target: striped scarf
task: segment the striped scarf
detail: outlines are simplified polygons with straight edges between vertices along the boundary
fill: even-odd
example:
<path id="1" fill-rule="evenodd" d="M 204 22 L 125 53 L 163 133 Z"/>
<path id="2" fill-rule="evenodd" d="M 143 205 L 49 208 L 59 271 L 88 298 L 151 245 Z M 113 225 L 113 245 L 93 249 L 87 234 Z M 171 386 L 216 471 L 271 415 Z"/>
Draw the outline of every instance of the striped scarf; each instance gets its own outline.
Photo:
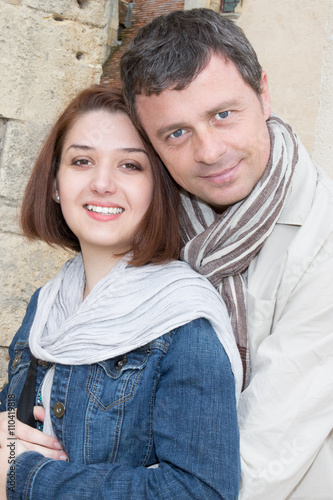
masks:
<path id="1" fill-rule="evenodd" d="M 248 385 L 251 370 L 247 342 L 246 305 L 247 270 L 252 260 L 258 253 L 273 230 L 285 203 L 298 157 L 298 140 L 289 126 L 276 116 L 271 116 L 267 123 L 271 142 L 271 150 L 268 164 L 262 176 L 247 198 L 231 206 L 221 214 L 217 214 L 213 209 L 193 195 L 186 192 L 181 193 L 182 204 L 181 221 L 184 243 L 181 258 L 190 264 L 192 268 L 209 279 L 219 292 L 226 303 L 238 348 L 243 362 L 244 374 L 243 389 Z"/>

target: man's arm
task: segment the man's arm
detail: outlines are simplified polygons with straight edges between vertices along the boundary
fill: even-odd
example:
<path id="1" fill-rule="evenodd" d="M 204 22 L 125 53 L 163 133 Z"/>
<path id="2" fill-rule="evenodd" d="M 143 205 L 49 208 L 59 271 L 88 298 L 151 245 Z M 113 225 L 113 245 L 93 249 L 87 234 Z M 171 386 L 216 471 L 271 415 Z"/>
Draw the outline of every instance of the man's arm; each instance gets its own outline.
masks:
<path id="1" fill-rule="evenodd" d="M 242 480 L 240 499 L 271 500 L 286 500 L 302 479 L 316 458 L 333 426 L 333 269 L 332 242 L 326 242 L 308 267 L 295 288 L 288 298 L 281 316 L 273 328 L 271 335 L 264 339 L 260 345 L 253 361 L 252 381 L 241 397 L 239 408 L 239 421 L 241 436 Z M 327 488 L 327 499 L 332 493 L 331 487 L 326 482 L 330 479 L 323 477 L 318 480 L 318 488 Z M 316 481 L 317 476 L 313 476 L 312 481 Z M 333 446 L 330 453 L 333 457 Z"/>

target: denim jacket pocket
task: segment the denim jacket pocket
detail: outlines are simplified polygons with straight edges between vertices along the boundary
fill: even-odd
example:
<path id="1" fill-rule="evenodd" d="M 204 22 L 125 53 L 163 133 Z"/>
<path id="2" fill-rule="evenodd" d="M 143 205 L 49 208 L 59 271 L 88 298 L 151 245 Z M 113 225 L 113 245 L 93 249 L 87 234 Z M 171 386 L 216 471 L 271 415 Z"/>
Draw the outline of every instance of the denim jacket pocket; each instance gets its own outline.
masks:
<path id="1" fill-rule="evenodd" d="M 8 394 L 15 394 L 18 398 L 22 390 L 27 373 L 31 360 L 31 353 L 28 345 L 28 341 L 18 341 L 14 347 L 14 357 L 10 365 L 9 382 Z"/>
<path id="2" fill-rule="evenodd" d="M 150 350 L 147 346 L 117 357 L 91 365 L 86 385 L 86 390 L 90 397 L 103 411 L 107 411 L 113 407 L 123 403 L 133 397 L 136 388 L 142 372 L 146 366 L 149 356 Z"/>

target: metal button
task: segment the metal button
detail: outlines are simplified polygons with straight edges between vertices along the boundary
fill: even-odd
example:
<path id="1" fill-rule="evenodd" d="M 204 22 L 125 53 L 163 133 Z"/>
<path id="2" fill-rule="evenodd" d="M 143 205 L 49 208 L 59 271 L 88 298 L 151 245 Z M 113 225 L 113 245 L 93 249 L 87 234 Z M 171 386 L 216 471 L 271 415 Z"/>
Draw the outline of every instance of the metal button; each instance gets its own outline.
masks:
<path id="1" fill-rule="evenodd" d="M 54 413 L 57 418 L 62 418 L 65 412 L 65 407 L 61 402 L 57 402 L 54 406 L 53 409 Z"/>
<path id="2" fill-rule="evenodd" d="M 114 366 L 117 372 L 118 372 L 125 366 L 127 362 L 126 355 L 124 357 L 116 361 L 115 360 Z"/>
<path id="3" fill-rule="evenodd" d="M 14 369 L 17 366 L 20 361 L 22 356 L 22 351 L 20 354 L 16 355 L 16 356 L 13 361 L 12 366 Z"/>
<path id="4" fill-rule="evenodd" d="M 41 366 L 45 367 L 48 366 L 49 363 L 46 361 L 42 360 L 38 360 L 38 364 Z"/>

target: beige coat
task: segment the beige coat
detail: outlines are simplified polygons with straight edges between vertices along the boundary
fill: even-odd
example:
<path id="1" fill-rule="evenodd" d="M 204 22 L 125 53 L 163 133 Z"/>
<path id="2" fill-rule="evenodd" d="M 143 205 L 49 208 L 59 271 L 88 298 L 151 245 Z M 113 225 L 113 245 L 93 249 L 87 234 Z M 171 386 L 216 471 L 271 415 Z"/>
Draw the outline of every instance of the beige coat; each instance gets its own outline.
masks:
<path id="1" fill-rule="evenodd" d="M 241 435 L 242 479 L 240 500 L 273 500 L 299 499 L 306 500 L 333 500 L 333 441 L 332 437 L 333 419 L 333 182 L 321 169 L 317 172 L 304 149 L 301 149 L 299 163 L 293 179 L 292 191 L 277 225 L 263 248 L 250 266 L 248 273 L 248 334 L 252 369 L 251 382 L 247 389 L 242 393 L 239 406 L 239 420 Z"/>

